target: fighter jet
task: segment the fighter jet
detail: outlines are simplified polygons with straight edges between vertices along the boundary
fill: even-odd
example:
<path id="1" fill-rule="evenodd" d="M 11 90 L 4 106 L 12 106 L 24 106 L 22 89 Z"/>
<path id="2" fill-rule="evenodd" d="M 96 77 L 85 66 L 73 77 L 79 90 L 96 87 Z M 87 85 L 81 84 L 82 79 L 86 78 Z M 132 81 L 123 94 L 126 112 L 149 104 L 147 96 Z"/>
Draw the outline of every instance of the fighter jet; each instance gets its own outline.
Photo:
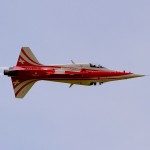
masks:
<path id="1" fill-rule="evenodd" d="M 97 65 L 92 63 L 84 64 L 77 64 L 73 61 L 71 61 L 72 63 L 71 64 L 59 65 L 44 65 L 40 63 L 34 55 L 29 47 L 23 47 L 21 50 L 16 66 L 10 67 L 8 69 L 4 69 L 4 73 L 3 74 L 11 78 L 15 96 L 17 98 L 23 98 L 28 92 L 34 84 L 38 81 L 42 80 L 66 83 L 70 84 L 69 88 L 70 87 L 71 87 L 75 84 L 79 85 L 90 86 L 99 84 L 100 85 L 106 82 L 121 80 L 139 77 L 145 76 L 143 75 L 135 74 L 130 72 L 122 71 L 123 72 L 116 71 L 106 68 L 101 65 Z"/>

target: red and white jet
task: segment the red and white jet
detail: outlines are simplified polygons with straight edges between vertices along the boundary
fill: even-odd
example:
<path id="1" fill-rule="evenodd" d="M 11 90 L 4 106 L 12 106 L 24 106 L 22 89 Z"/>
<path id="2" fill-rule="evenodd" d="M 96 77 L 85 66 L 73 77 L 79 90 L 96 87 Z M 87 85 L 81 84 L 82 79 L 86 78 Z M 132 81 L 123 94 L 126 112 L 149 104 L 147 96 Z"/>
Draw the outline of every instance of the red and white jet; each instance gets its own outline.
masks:
<path id="1" fill-rule="evenodd" d="M 87 64 L 75 64 L 72 60 L 72 64 L 60 65 L 54 65 L 46 66 L 41 64 L 36 58 L 32 52 L 29 47 L 23 47 L 19 56 L 16 66 L 14 66 L 4 70 L 4 75 L 11 77 L 14 91 L 16 99 L 17 98 L 23 98 L 28 92 L 34 84 L 35 83 L 40 80 L 52 81 L 57 82 L 69 83 L 70 87 L 75 84 L 88 86 L 95 85 L 98 83 L 101 84 L 106 82 L 120 80 L 132 78 L 141 77 L 145 75 L 140 75 L 129 72 L 124 72 L 126 71 L 120 72 L 108 69 L 100 65 L 96 65 L 91 63 Z"/>

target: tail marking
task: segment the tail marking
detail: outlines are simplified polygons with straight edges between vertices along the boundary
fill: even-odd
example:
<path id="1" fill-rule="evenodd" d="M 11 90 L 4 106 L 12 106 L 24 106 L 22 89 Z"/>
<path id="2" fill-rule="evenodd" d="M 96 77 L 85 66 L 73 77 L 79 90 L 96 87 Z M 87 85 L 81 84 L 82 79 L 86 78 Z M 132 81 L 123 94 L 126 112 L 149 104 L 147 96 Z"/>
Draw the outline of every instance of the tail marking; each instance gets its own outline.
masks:
<path id="1" fill-rule="evenodd" d="M 30 49 L 29 47 L 23 47 L 21 50 L 18 60 L 16 67 L 17 66 L 41 66 L 41 65 Z"/>
<path id="2" fill-rule="evenodd" d="M 23 98 L 28 92 L 32 87 L 33 86 L 36 81 L 37 83 L 37 80 L 35 79 L 26 80 L 17 78 L 16 77 L 12 77 L 12 82 L 14 90 L 15 96 L 17 98 Z"/>

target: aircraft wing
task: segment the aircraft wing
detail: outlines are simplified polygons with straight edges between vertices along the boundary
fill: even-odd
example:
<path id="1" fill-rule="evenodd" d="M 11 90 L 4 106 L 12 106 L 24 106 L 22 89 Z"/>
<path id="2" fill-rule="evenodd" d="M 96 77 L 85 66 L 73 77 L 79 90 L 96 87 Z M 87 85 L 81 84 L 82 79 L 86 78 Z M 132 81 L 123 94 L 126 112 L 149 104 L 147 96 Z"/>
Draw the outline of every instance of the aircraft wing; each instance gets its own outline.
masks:
<path id="1" fill-rule="evenodd" d="M 55 82 L 67 83 L 71 85 L 77 84 L 78 85 L 90 86 L 91 81 L 89 80 L 52 80 Z"/>

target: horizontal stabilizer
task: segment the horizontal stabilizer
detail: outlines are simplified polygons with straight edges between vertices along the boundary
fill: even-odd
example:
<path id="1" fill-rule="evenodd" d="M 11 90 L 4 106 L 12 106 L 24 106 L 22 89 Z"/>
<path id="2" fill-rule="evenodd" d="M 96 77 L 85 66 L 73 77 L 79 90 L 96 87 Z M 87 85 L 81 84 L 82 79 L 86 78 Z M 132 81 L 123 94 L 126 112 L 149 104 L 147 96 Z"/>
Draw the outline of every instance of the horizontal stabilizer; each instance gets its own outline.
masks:
<path id="1" fill-rule="evenodd" d="M 38 81 L 35 79 L 31 79 L 27 80 L 18 78 L 16 77 L 12 77 L 11 80 L 12 78 L 12 83 L 14 91 L 15 97 L 18 98 L 22 98 L 27 94 L 34 84 L 34 83 Z"/>

